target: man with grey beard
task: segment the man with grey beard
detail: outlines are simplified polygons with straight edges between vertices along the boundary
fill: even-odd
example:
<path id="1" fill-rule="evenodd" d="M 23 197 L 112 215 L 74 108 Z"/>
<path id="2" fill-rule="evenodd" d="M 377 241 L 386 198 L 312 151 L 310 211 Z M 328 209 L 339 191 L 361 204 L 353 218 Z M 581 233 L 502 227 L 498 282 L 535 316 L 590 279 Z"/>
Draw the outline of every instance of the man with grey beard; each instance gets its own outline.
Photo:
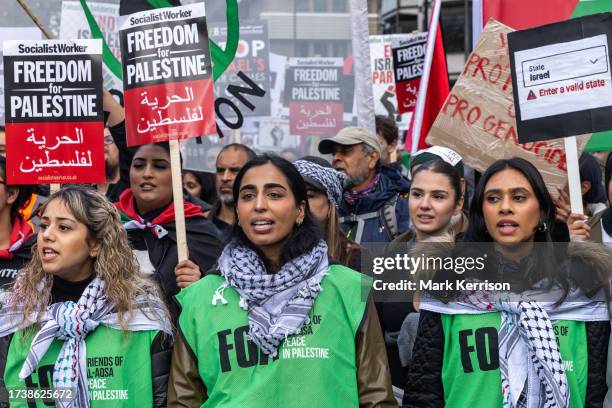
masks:
<path id="1" fill-rule="evenodd" d="M 335 169 L 346 174 L 343 199 L 339 209 L 340 223 L 348 238 L 360 244 L 389 242 L 409 228 L 408 201 L 403 196 L 409 192 L 409 182 L 397 169 L 381 165 L 381 147 L 379 139 L 364 128 L 356 127 L 349 127 L 341 130 L 334 138 L 322 140 L 319 144 L 319 151 L 323 154 L 332 154 L 332 164 Z M 370 248 L 376 252 L 375 248 Z"/>
<path id="2" fill-rule="evenodd" d="M 235 220 L 234 209 L 234 201 L 232 191 L 235 178 L 245 164 L 257 154 L 247 146 L 237 143 L 232 143 L 223 147 L 216 159 L 216 165 L 215 182 L 218 199 L 209 214 L 209 217 L 221 232 L 227 231 L 233 224 Z"/>

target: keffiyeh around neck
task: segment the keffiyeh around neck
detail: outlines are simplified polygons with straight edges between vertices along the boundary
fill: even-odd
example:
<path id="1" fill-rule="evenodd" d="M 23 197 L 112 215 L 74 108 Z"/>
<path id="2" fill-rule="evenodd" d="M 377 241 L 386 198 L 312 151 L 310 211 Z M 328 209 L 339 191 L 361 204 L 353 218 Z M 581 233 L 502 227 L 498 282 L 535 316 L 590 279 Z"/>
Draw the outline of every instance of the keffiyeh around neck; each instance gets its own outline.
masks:
<path id="1" fill-rule="evenodd" d="M 321 240 L 313 249 L 283 265 L 279 272 L 272 274 L 267 273 L 263 262 L 254 250 L 232 242 L 225 247 L 218 261 L 219 269 L 225 281 L 217 290 L 211 302 L 216 306 L 220 300 L 223 305 L 227 303 L 222 292 L 228 287 L 234 288 L 240 295 L 240 307 L 248 311 L 249 329 L 249 338 L 267 355 L 276 356 L 281 342 L 291 335 L 299 332 L 303 324 L 308 322 L 308 315 L 321 289 L 321 282 L 328 269 L 327 248 L 325 241 Z"/>
<path id="2" fill-rule="evenodd" d="M 41 328 L 32 341 L 29 353 L 19 375 L 20 379 L 25 379 L 35 370 L 55 339 L 64 341 L 54 366 L 53 381 L 53 388 L 70 388 L 76 390 L 76 397 L 73 401 L 56 400 L 57 408 L 88 408 L 90 404 L 88 387 L 85 338 L 101 324 L 118 330 L 122 330 L 118 316 L 105 295 L 106 281 L 97 275 L 94 280 L 88 285 L 78 302 L 60 302 L 48 306 L 40 319 Z M 161 299 L 155 298 L 145 299 L 141 296 L 133 300 L 134 310 L 128 324 L 128 331 L 161 330 L 171 335 L 171 326 L 166 317 Z M 6 298 L 0 310 L 0 338 L 24 328 L 23 306 L 10 306 L 10 293 Z M 30 322 L 35 320 L 32 316 L 26 320 Z M 43 290 L 44 284 L 39 288 Z"/>
<path id="3" fill-rule="evenodd" d="M 556 407 L 560 408 L 569 406 L 569 388 L 551 320 L 604 321 L 609 319 L 606 302 L 587 298 L 577 289 L 572 289 L 562 304 L 556 306 L 554 302 L 538 302 L 530 299 L 543 296 L 543 291 L 525 291 L 518 300 L 515 295 L 474 291 L 466 292 L 455 301 L 446 304 L 425 294 L 420 305 L 420 309 L 446 314 L 479 314 L 487 312 L 501 312 L 501 322 L 498 340 L 500 371 L 502 382 L 503 408 L 524 408 Z M 561 294 L 560 290 L 546 291 L 546 299 L 558 299 Z"/>
<path id="4" fill-rule="evenodd" d="M 136 210 L 134 196 L 131 189 L 127 189 L 120 195 L 120 201 L 114 204 L 120 214 L 125 230 L 134 230 L 136 229 L 145 230 L 149 229 L 156 238 L 160 239 L 166 236 L 169 232 L 162 225 L 174 223 L 175 219 L 174 203 L 170 203 L 159 215 L 148 221 L 143 219 Z M 205 217 L 200 207 L 192 203 L 184 201 L 184 218 Z"/>

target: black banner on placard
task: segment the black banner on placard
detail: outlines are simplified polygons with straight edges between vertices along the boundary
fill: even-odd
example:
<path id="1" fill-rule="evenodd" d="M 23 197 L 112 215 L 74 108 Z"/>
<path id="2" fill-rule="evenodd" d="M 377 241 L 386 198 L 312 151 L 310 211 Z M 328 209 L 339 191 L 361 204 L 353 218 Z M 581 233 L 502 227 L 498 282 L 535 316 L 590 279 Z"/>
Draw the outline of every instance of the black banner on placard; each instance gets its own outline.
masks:
<path id="1" fill-rule="evenodd" d="M 192 5 L 141 12 L 121 17 L 120 28 L 123 69 L 124 95 L 126 115 L 127 142 L 129 146 L 214 134 L 216 130 L 215 119 L 212 71 L 204 4 L 198 3 Z"/>
<path id="2" fill-rule="evenodd" d="M 532 29 L 513 32 L 508 34 L 508 41 L 512 74 L 513 90 L 519 142 L 524 143 L 603 131 L 612 129 L 612 84 L 610 50 L 610 40 L 612 36 L 612 13 L 603 13 L 543 26 Z"/>
<path id="3" fill-rule="evenodd" d="M 85 122 L 103 121 L 103 114 L 101 96 L 101 55 L 76 54 L 71 55 L 5 56 L 6 66 L 5 74 L 6 88 L 5 92 L 6 122 L 25 123 L 35 120 L 39 122 L 63 122 L 72 121 Z"/>
<path id="4" fill-rule="evenodd" d="M 208 79 L 212 75 L 211 62 L 209 56 L 207 27 L 204 17 L 185 20 L 165 21 L 132 28 L 121 31 L 121 43 L 124 81 L 125 89 L 181 81 Z"/>

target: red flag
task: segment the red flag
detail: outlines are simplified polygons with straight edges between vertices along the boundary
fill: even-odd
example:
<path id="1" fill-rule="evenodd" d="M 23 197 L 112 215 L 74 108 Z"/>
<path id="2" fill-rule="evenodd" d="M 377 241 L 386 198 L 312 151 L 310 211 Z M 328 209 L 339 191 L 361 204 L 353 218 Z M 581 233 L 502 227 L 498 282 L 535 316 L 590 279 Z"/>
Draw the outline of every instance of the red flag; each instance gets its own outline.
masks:
<path id="1" fill-rule="evenodd" d="M 418 148 L 420 150 L 430 146 L 424 141 L 445 101 L 450 91 L 447 66 L 443 40 L 440 25 L 438 25 L 435 41 L 434 51 L 428 85 Z M 412 134 L 415 114 L 413 115 L 411 121 L 410 127 L 407 134 L 405 145 L 405 150 L 410 152 L 412 144 Z"/>
<path id="2" fill-rule="evenodd" d="M 489 18 L 493 18 L 517 30 L 525 29 L 547 24 L 569 19 L 579 0 L 549 0 L 545 1 L 523 0 L 506 1 L 502 0 L 483 0 L 483 27 Z"/>

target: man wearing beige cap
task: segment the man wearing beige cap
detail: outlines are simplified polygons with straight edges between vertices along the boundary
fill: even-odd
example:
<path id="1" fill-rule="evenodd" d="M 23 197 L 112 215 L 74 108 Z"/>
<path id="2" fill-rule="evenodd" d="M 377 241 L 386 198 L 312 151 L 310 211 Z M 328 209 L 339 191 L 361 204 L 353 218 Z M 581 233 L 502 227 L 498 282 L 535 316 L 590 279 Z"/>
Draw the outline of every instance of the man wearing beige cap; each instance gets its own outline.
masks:
<path id="1" fill-rule="evenodd" d="M 343 129 L 333 138 L 322 140 L 318 147 L 321 154 L 332 154 L 332 164 L 335 169 L 346 174 L 343 199 L 339 209 L 341 226 L 349 238 L 359 243 L 389 242 L 409 228 L 409 218 L 407 200 L 401 196 L 409 192 L 409 182 L 395 169 L 380 165 L 381 147 L 378 137 L 361 127 L 349 127 Z"/>

